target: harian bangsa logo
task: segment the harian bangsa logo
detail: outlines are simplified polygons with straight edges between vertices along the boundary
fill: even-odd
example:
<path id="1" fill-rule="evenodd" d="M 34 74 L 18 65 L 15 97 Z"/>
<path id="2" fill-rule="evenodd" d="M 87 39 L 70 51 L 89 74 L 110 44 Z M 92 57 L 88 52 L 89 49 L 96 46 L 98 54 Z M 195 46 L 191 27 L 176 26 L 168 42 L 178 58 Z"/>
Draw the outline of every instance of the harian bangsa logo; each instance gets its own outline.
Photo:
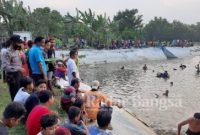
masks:
<path id="1" fill-rule="evenodd" d="M 169 98 L 162 98 L 164 97 L 158 98 L 142 98 L 142 96 L 140 95 L 136 95 L 131 98 L 132 107 L 140 107 L 146 109 L 157 109 L 161 111 L 165 111 L 171 108 L 179 108 L 183 106 L 182 100 L 181 96 L 176 95 L 172 96 Z"/>
<path id="2" fill-rule="evenodd" d="M 143 97 L 140 95 L 134 95 L 134 96 L 124 99 L 126 100 L 119 99 L 121 100 L 117 100 L 117 102 L 122 104 L 124 108 L 129 107 L 137 108 L 148 109 L 156 109 L 160 111 L 165 111 L 171 108 L 178 108 L 183 107 L 182 96 L 180 95 L 170 95 L 170 97 L 168 98 L 163 97 L 157 98 L 153 97 L 147 98 L 148 97 Z M 110 97 L 111 99 L 113 98 L 111 97 Z"/>

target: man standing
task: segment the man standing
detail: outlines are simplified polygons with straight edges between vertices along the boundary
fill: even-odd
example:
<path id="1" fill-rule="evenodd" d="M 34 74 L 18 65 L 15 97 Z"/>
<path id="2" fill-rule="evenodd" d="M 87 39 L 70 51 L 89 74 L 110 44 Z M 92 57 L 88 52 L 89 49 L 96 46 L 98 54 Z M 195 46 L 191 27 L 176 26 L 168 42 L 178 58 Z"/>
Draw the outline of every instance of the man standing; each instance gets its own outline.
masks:
<path id="1" fill-rule="evenodd" d="M 70 51 L 70 57 L 67 62 L 68 74 L 68 80 L 70 85 L 71 83 L 71 81 L 75 78 L 79 78 L 80 79 L 79 73 L 76 63 L 77 58 L 78 54 L 78 51 L 73 49 L 74 50 Z"/>
<path id="2" fill-rule="evenodd" d="M 8 84 L 11 98 L 13 102 L 15 96 L 18 91 L 20 87 L 20 81 L 22 77 L 22 73 L 25 71 L 22 67 L 22 63 L 19 55 L 19 51 L 21 50 L 22 43 L 23 43 L 19 35 L 13 35 L 9 40 L 8 42 L 10 47 L 3 53 L 1 57 L 2 61 L 2 68 L 6 73 L 6 80 Z"/>
<path id="3" fill-rule="evenodd" d="M 35 41 L 35 45 L 33 45 L 33 46 L 30 50 L 28 56 L 29 54 L 29 60 L 31 68 L 32 74 L 31 76 L 33 79 L 35 83 L 37 80 L 43 79 L 47 81 L 48 81 L 47 74 L 47 68 L 43 54 L 43 52 L 42 48 L 44 48 L 45 44 L 45 39 L 42 37 L 36 37 Z"/>
<path id="4" fill-rule="evenodd" d="M 27 37 L 24 37 L 24 41 L 23 42 L 25 51 L 27 48 L 28 50 L 28 44 Z"/>

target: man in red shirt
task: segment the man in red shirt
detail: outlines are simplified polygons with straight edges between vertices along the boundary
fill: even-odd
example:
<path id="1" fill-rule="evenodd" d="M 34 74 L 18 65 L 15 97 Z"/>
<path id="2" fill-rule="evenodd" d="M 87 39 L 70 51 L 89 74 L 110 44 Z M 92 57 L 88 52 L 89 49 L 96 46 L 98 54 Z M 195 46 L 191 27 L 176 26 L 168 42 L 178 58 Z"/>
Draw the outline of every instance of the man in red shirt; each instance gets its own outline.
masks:
<path id="1" fill-rule="evenodd" d="M 30 135 L 37 135 L 40 131 L 40 122 L 41 118 L 43 115 L 51 113 L 50 109 L 49 109 L 52 104 L 53 106 L 54 100 L 53 94 L 49 91 L 45 90 L 46 91 L 41 91 L 38 96 L 41 104 L 36 106 L 36 108 L 35 106 L 29 115 L 27 119 L 26 126 L 27 134 Z"/>

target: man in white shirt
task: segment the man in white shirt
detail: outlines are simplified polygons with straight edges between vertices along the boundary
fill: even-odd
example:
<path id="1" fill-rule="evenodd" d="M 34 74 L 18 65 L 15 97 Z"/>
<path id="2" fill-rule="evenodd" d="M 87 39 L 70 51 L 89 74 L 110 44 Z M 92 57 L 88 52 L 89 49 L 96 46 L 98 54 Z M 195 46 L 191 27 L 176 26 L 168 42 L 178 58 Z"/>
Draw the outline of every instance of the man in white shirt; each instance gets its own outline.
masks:
<path id="1" fill-rule="evenodd" d="M 72 79 L 77 78 L 81 79 L 80 78 L 79 73 L 76 63 L 77 58 L 78 54 L 78 51 L 74 49 L 75 50 L 70 51 L 70 57 L 67 62 L 68 74 L 68 79 L 70 86 L 71 84 Z"/>

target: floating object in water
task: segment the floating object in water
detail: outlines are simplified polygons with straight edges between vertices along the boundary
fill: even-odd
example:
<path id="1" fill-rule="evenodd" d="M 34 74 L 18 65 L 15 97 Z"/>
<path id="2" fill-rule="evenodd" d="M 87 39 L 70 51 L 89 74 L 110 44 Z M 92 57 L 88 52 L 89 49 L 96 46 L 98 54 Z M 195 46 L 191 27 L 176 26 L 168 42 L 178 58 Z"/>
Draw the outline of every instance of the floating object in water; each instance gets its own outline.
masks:
<path id="1" fill-rule="evenodd" d="M 155 72 L 153 69 L 152 72 Z"/>
<path id="2" fill-rule="evenodd" d="M 178 70 L 175 68 L 173 68 L 173 70 Z"/>

